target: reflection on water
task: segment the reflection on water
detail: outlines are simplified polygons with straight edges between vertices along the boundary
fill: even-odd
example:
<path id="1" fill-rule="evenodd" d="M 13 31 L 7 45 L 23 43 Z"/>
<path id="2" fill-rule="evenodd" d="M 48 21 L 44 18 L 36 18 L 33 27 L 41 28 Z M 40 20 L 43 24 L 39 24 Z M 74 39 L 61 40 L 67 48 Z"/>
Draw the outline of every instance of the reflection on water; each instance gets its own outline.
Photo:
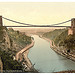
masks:
<path id="1" fill-rule="evenodd" d="M 50 47 L 50 43 L 36 35 L 31 36 L 34 37 L 35 42 L 34 46 L 30 49 L 28 56 L 32 63 L 32 64 L 36 64 L 34 66 L 34 68 L 40 71 L 41 72 L 47 72 L 45 73 L 50 72 L 56 72 L 64 70 L 74 70 L 75 68 L 75 62 L 68 59 L 59 55 L 53 51 Z"/>

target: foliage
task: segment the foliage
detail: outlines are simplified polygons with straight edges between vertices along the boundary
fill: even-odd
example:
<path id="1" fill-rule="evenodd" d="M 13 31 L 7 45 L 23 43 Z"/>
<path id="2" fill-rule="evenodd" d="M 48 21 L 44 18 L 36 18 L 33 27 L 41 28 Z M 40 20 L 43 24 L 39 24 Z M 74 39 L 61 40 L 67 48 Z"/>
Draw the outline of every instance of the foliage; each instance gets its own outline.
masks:
<path id="1" fill-rule="evenodd" d="M 21 63 L 15 60 L 13 60 L 13 54 L 15 57 L 16 52 L 17 52 L 16 48 L 11 48 L 4 47 L 4 48 L 0 46 L 0 55 L 3 65 L 3 69 L 5 73 L 8 72 L 36 72 L 33 70 L 29 71 L 25 71 L 22 65 L 21 66 L 22 62 Z M 11 47 L 15 46 L 13 44 L 14 41 L 17 45 L 16 47 L 18 46 L 23 47 L 24 47 L 29 44 L 31 43 L 31 37 L 25 35 L 25 33 L 22 33 L 18 31 L 14 31 L 11 27 L 9 30 L 4 27 L 0 27 L 0 34 L 1 34 L 0 38 L 2 39 L 2 43 L 0 43 L 0 44 L 4 43 L 5 45 L 5 38 L 3 41 L 3 37 L 5 37 L 4 31 L 5 32 L 7 32 L 7 36 L 8 34 L 10 41 L 9 39 L 10 43 L 10 47 Z M 4 29 L 4 30 L 3 31 L 3 29 Z"/>
<path id="2" fill-rule="evenodd" d="M 12 40 L 14 40 L 18 45 L 23 46 L 25 47 L 26 45 L 31 43 L 31 37 L 25 35 L 25 33 L 22 33 L 18 31 L 14 31 L 13 29 L 9 29 L 8 32 L 8 34 Z"/>
<path id="3" fill-rule="evenodd" d="M 0 27 L 0 40 L 4 39 L 3 38 L 3 36 L 4 32 L 3 29 L 7 29 L 5 27 L 1 26 Z"/>
<path id="4" fill-rule="evenodd" d="M 55 45 L 58 46 L 56 45 L 62 46 L 68 49 L 69 51 L 69 49 L 73 50 L 74 49 L 75 51 L 75 35 L 68 35 L 68 29 L 56 29 L 56 30 L 46 33 L 42 36 L 44 36 L 54 41 Z"/>
<path id="5" fill-rule="evenodd" d="M 9 70 L 10 71 L 11 69 L 11 72 L 14 72 L 15 69 L 15 73 L 18 69 L 18 71 L 21 70 L 22 72 L 22 67 L 21 63 L 18 63 L 15 59 L 14 61 L 12 56 L 11 58 L 8 53 L 4 51 L 1 51 L 0 49 L 0 56 L 3 64 L 3 68 L 4 72 L 7 72 Z"/>
<path id="6" fill-rule="evenodd" d="M 56 36 L 54 40 L 55 45 L 59 44 L 60 45 L 64 45 L 63 42 L 63 41 L 66 37 L 68 33 L 68 30 L 63 31 L 59 36 L 58 34 L 57 38 Z"/>
<path id="7" fill-rule="evenodd" d="M 59 46 L 63 46 L 69 50 L 69 49 L 73 50 L 74 49 L 75 51 L 75 35 L 67 35 L 68 33 L 67 29 L 65 32 L 63 32 L 57 37 L 56 38 L 54 41 L 54 42 L 57 46 L 58 43 Z"/>
<path id="8" fill-rule="evenodd" d="M 69 35 L 65 38 L 64 43 L 66 48 L 74 50 L 73 49 L 75 50 L 75 35 Z"/>
<path id="9" fill-rule="evenodd" d="M 64 29 L 56 29 L 53 31 L 48 32 L 44 34 L 43 35 L 43 36 L 48 38 L 52 40 L 53 40 L 59 35 L 66 30 Z"/>

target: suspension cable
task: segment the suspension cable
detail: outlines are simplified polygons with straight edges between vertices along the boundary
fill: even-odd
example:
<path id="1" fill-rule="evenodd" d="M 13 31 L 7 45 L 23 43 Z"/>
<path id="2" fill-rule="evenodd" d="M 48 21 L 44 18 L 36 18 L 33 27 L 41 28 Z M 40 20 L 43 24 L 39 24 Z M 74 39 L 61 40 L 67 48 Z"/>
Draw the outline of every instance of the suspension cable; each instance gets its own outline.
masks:
<path id="1" fill-rule="evenodd" d="M 34 27 L 33 26 L 35 27 L 40 26 L 38 27 L 48 26 L 46 27 L 53 26 L 63 24 L 71 21 L 72 20 L 68 20 L 60 23 L 48 25 L 36 25 L 24 23 L 13 20 L 3 17 L 2 16 L 3 19 L 16 23 L 24 25 L 30 26 Z"/>

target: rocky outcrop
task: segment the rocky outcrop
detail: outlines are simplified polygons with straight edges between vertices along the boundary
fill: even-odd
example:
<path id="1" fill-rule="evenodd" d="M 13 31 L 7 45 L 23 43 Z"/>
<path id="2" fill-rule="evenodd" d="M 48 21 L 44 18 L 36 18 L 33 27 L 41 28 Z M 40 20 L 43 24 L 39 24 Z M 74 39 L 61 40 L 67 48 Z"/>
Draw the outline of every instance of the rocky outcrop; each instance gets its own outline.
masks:
<path id="1" fill-rule="evenodd" d="M 0 49 L 3 50 L 8 50 L 10 47 L 10 39 L 6 31 L 6 28 L 4 27 L 0 27 L 1 31 L 0 29 L 1 34 L 0 41 Z"/>
<path id="2" fill-rule="evenodd" d="M 3 50 L 8 51 L 17 52 L 23 48 L 22 46 L 18 45 L 15 41 L 10 38 L 12 37 L 9 37 L 8 33 L 6 28 L 1 26 L 0 28 L 1 30 L 0 29 L 1 34 L 0 41 L 0 49 Z"/>
<path id="3" fill-rule="evenodd" d="M 6 28 L 2 26 L 0 26 L 0 50 L 3 51 L 4 51 L 10 54 L 10 56 L 13 56 L 14 57 L 17 51 L 21 50 L 22 48 L 22 47 L 16 44 L 14 40 L 11 39 L 11 37 L 9 37 L 8 33 Z M 2 60 L 0 59 L 0 72 L 2 72 L 3 68 Z M 0 57 L 1 58 L 1 55 Z"/>
<path id="4" fill-rule="evenodd" d="M 3 40 L 2 44 L 3 44 L 6 50 L 9 49 L 10 49 L 11 45 L 10 39 L 5 29 L 3 29 Z"/>
<path id="5" fill-rule="evenodd" d="M 1 32 L 1 37 L 0 37 L 0 50 L 1 50 L 1 52 L 6 53 L 6 56 L 7 58 L 3 57 L 5 55 L 3 54 L 3 56 L 1 55 L 2 63 L 0 63 L 1 69 L 0 70 L 2 70 L 2 66 L 3 66 L 3 71 L 5 66 L 5 69 L 9 66 L 12 65 L 12 62 L 11 61 L 8 61 L 9 59 L 7 60 L 8 57 L 7 57 L 7 55 L 12 58 L 13 61 L 15 60 L 16 61 L 16 58 L 15 58 L 16 52 L 19 59 L 22 59 L 19 61 L 18 62 L 21 63 L 21 65 L 23 68 L 24 71 L 26 71 L 26 72 L 38 72 L 32 67 L 32 65 L 27 57 L 27 53 L 25 53 L 30 48 L 33 46 L 33 42 L 31 44 L 30 41 L 31 41 L 31 38 L 27 36 L 25 34 L 21 33 L 20 34 L 16 35 L 17 32 L 16 31 L 11 31 L 12 30 L 8 31 L 8 29 L 6 29 L 5 27 L 2 27 L 2 26 L 0 27 L 1 30 L 0 31 Z M 18 40 L 19 42 L 16 41 L 18 38 L 15 41 L 13 37 L 18 37 L 20 38 L 23 39 L 23 38 L 20 37 L 24 37 L 24 40 L 27 40 L 23 42 L 22 40 Z M 7 65 L 5 61 L 7 61 L 8 63 Z M 5 58 L 3 61 L 2 57 Z M 24 42 L 25 44 L 23 45 Z M 12 32 L 13 34 L 11 34 Z M 12 37 L 12 35 L 14 36 Z M 25 36 L 23 36 L 24 34 Z M 2 65 L 2 63 L 4 64 Z M 6 65 L 8 66 L 6 67 Z M 24 52 L 24 55 L 23 55 Z M 24 47 L 26 47 L 24 48 Z M 10 33 L 10 34 L 9 33 Z M 21 35 L 22 34 L 22 35 Z M 21 43 L 20 43 L 21 42 Z M 30 44 L 29 44 L 30 43 Z M 25 46 L 24 46 L 25 45 Z M 4 52 L 3 51 L 4 51 Z M 17 52 L 18 52 L 18 53 Z M 5 62 L 5 63 L 4 62 Z M 10 62 L 10 63 L 9 63 Z M 11 64 L 10 64 L 11 63 Z M 23 64 L 22 63 L 23 63 Z M 14 64 L 15 65 L 15 64 Z M 18 65 L 17 66 L 18 66 Z"/>

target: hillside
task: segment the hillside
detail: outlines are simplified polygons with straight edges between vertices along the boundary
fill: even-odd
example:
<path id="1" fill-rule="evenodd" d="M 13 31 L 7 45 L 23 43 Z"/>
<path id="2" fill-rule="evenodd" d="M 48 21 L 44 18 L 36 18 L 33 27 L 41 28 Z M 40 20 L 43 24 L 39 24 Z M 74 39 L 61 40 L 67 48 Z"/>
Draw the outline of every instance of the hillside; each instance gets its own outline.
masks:
<path id="1" fill-rule="evenodd" d="M 59 45 L 59 42 L 61 46 L 63 39 L 64 41 L 67 36 L 68 32 L 69 31 L 65 29 L 65 31 L 64 31 L 59 35 L 54 38 L 54 42 L 56 46 Z"/>
<path id="2" fill-rule="evenodd" d="M 22 49 L 27 45 L 31 43 L 31 37 L 24 35 L 26 34 L 22 32 L 22 33 L 18 31 L 15 31 L 11 28 L 7 30 L 8 33 L 8 37 L 9 36 L 11 40 L 10 39 L 12 47 L 10 48 L 14 51 L 15 50 L 17 52 Z"/>
<path id="3" fill-rule="evenodd" d="M 64 38 L 66 39 L 61 40 L 59 44 L 60 48 L 62 45 L 64 49 L 65 48 L 67 51 L 68 52 L 75 55 L 75 35 L 68 35 Z"/>
<path id="4" fill-rule="evenodd" d="M 17 71 L 22 72 L 26 72 L 22 70 L 24 69 L 23 68 L 21 63 L 16 61 L 17 60 L 13 60 L 13 55 L 14 57 L 16 53 L 27 45 L 31 43 L 31 37 L 27 36 L 23 33 L 18 32 L 20 31 L 14 31 L 11 27 L 9 30 L 6 28 L 1 26 L 0 29 L 0 36 L 1 34 L 0 39 L 0 55 L 3 66 L 3 72 L 19 72 Z"/>
<path id="5" fill-rule="evenodd" d="M 73 54 L 75 54 L 75 35 L 68 35 L 68 30 L 66 30 L 63 32 L 58 36 L 57 36 L 54 40 L 55 45 L 61 47 L 62 45 L 63 49 L 66 49 L 66 51 L 68 51 Z"/>
<path id="6" fill-rule="evenodd" d="M 43 34 L 43 37 L 49 38 L 49 39 L 53 40 L 63 32 L 66 30 L 64 29 L 56 29 L 53 31 L 51 31 Z"/>
<path id="7" fill-rule="evenodd" d="M 45 33 L 43 36 L 50 39 L 51 40 L 53 40 L 55 45 L 63 48 L 63 50 L 65 50 L 71 53 L 71 54 L 75 54 L 75 35 L 68 35 L 68 30 L 66 29 L 57 29 L 59 30 L 55 30 L 51 32 Z"/>

